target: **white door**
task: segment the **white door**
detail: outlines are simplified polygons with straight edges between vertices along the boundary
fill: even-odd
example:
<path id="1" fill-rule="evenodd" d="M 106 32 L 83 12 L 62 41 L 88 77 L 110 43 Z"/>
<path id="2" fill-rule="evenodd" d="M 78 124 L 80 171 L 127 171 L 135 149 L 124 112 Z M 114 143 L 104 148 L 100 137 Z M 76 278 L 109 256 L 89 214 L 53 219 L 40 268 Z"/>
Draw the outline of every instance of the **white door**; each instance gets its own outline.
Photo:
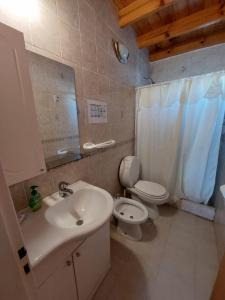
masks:
<path id="1" fill-rule="evenodd" d="M 92 297 L 98 286 L 104 278 L 110 267 L 110 240 L 109 223 L 107 222 L 103 227 L 91 236 L 87 238 L 83 244 L 77 249 L 73 255 L 74 264 L 76 277 L 77 288 L 78 292 L 79 300 L 88 300 Z"/>
<path id="2" fill-rule="evenodd" d="M 72 257 L 69 257 L 63 264 L 63 265 L 56 270 L 39 288 L 38 295 L 38 300 L 63 300 L 61 299 L 70 300 L 78 300 L 76 286 Z"/>
<path id="3" fill-rule="evenodd" d="M 30 178 L 45 172 L 45 164 L 38 127 L 30 78 L 29 73 L 27 56 L 24 41 L 23 34 L 1 23 L 0 24 L 0 102 L 0 158 L 8 186 Z"/>
<path id="4" fill-rule="evenodd" d="M 21 250 L 18 254 L 18 250 L 23 249 L 24 247 L 22 236 L 11 197 L 3 173 L 0 162 L 0 264 L 1 268 L 0 281 L 0 300 L 31 300 L 36 299 L 36 291 L 33 278 L 32 270 L 29 271 L 29 263 L 27 255 Z"/>

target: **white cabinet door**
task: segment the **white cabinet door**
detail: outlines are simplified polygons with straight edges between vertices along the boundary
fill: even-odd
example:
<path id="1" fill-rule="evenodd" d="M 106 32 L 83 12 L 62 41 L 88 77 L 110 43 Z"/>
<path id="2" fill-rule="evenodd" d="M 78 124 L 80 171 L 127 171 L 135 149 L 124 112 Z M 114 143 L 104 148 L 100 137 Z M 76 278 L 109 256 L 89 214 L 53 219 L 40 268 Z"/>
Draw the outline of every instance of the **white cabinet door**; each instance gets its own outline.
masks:
<path id="1" fill-rule="evenodd" d="M 72 257 L 69 257 L 58 270 L 54 272 L 40 287 L 38 293 L 38 300 L 64 300 L 62 299 L 69 300 L 78 300 L 76 287 Z"/>
<path id="2" fill-rule="evenodd" d="M 8 185 L 14 184 L 45 172 L 45 163 L 38 129 L 38 125 L 35 110 L 31 83 L 29 74 L 27 58 L 24 41 L 23 34 L 1 23 L 0 24 L 0 112 L 0 158 L 6 180 Z"/>
<path id="3" fill-rule="evenodd" d="M 75 271 L 77 287 L 78 292 L 79 300 L 86 300 L 91 299 L 98 286 L 104 278 L 110 267 L 110 242 L 109 221 L 103 227 L 91 236 L 77 249 L 73 255 Z"/>

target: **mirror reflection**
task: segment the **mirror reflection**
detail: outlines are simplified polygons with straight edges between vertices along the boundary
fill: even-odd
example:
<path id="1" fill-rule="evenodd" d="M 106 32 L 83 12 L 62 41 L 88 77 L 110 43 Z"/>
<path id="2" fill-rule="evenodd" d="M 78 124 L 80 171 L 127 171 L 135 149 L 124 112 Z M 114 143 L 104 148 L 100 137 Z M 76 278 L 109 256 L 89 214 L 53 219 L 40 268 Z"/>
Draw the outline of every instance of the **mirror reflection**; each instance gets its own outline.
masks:
<path id="1" fill-rule="evenodd" d="M 80 146 L 77 107 L 75 89 L 75 74 L 73 68 L 63 64 L 30 52 L 28 54 L 29 58 L 30 72 L 37 116 L 39 125 L 42 142 L 47 168 L 52 168 L 71 161 L 80 159 Z"/>

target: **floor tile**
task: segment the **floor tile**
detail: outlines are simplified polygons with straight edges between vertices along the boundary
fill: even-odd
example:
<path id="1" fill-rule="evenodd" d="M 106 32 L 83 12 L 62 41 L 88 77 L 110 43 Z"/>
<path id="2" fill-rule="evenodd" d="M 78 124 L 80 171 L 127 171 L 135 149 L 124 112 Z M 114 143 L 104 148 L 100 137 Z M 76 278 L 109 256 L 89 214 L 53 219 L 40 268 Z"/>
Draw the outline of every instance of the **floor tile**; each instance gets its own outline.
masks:
<path id="1" fill-rule="evenodd" d="M 149 221 L 142 225 L 143 235 L 143 240 L 138 242 L 129 240 L 124 237 L 117 232 L 116 227 L 112 226 L 111 235 L 111 258 L 112 266 L 110 271 L 94 296 L 94 300 L 187 300 L 208 300 L 214 283 L 218 268 L 218 258 L 213 223 L 185 212 L 177 210 L 172 207 L 165 205 L 160 208 L 160 216 L 153 222 Z"/>
<path id="2" fill-rule="evenodd" d="M 183 280 L 183 278 L 178 275 L 176 275 L 172 272 L 163 270 L 160 270 L 160 272 L 158 276 L 156 284 L 151 294 L 151 299 L 154 300 L 166 300 L 164 299 L 171 300 L 194 300 L 194 282 L 191 282 Z"/>

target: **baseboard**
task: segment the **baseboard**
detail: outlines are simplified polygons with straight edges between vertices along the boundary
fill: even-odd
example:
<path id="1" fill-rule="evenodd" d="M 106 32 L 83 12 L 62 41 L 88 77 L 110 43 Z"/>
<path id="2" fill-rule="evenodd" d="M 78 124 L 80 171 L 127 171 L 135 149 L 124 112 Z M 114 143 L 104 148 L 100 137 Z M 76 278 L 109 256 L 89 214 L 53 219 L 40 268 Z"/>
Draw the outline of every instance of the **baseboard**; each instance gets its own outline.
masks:
<path id="1" fill-rule="evenodd" d="M 189 200 L 181 199 L 175 204 L 177 208 L 181 209 L 182 210 L 193 214 L 198 216 L 202 217 L 211 221 L 213 221 L 215 217 L 215 208 L 213 207 L 202 204 L 196 203 Z"/>

